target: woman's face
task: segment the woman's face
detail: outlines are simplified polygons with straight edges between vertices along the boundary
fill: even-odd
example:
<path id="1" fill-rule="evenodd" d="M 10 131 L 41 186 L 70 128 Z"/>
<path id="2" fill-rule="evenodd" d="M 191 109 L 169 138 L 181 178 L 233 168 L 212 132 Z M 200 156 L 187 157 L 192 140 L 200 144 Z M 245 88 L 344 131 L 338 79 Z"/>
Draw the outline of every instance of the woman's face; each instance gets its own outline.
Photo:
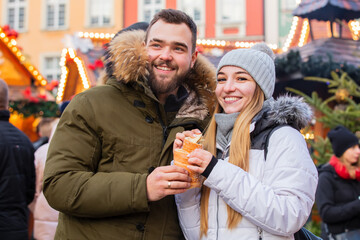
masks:
<path id="1" fill-rule="evenodd" d="M 344 161 L 349 164 L 353 166 L 357 165 L 358 161 L 359 161 L 360 153 L 360 149 L 359 145 L 356 145 L 352 147 L 347 149 L 342 156 L 343 161 Z"/>
<path id="2" fill-rule="evenodd" d="M 256 87 L 256 83 L 249 73 L 245 70 L 239 67 L 231 66 L 223 66 L 219 71 L 217 77 L 217 86 L 215 92 L 219 103 L 223 109 L 225 113 L 229 114 L 232 113 L 239 112 L 244 109 L 245 106 L 247 106 L 253 97 Z"/>

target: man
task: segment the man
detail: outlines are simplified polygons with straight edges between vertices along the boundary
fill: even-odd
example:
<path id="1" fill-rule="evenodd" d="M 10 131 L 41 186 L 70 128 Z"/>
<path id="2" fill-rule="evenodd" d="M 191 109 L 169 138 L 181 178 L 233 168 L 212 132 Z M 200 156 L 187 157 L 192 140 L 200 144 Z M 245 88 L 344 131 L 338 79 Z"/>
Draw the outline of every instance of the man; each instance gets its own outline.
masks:
<path id="1" fill-rule="evenodd" d="M 5 81 L 0 78 L 0 239 L 13 240 L 28 239 L 28 227 L 29 213 L 28 204 L 33 200 L 35 192 L 35 178 L 34 155 L 34 149 L 31 142 L 27 136 L 9 122 L 10 114 L 8 110 L 8 87 Z"/>
<path id="2" fill-rule="evenodd" d="M 44 193 L 51 206 L 60 211 L 58 226 L 55 239 L 182 239 L 173 195 L 188 190 L 190 178 L 185 170 L 176 166 L 169 166 L 172 159 L 172 146 L 176 133 L 195 128 L 204 129 L 210 116 L 214 100 L 215 74 L 214 67 L 196 52 L 196 24 L 182 11 L 167 9 L 159 12 L 150 23 L 146 35 L 143 30 L 121 32 L 111 42 L 108 49 L 106 85 L 95 87 L 73 98 L 61 118 L 54 136 L 51 141 L 44 176 Z"/>

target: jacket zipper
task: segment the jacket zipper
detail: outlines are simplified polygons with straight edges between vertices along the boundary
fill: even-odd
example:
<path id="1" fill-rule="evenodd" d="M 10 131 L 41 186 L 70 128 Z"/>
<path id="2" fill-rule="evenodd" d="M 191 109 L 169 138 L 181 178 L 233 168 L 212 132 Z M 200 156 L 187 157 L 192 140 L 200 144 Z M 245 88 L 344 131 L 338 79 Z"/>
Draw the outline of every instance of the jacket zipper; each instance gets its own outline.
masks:
<path id="1" fill-rule="evenodd" d="M 216 239 L 218 239 L 218 235 L 219 223 L 219 219 L 218 215 L 219 211 L 219 197 L 216 193 L 217 199 L 216 220 L 217 224 L 216 231 Z M 224 158 L 226 155 L 228 151 L 229 147 L 229 145 L 222 154 L 222 158 L 224 161 Z"/>
<path id="2" fill-rule="evenodd" d="M 216 220 L 217 224 L 216 231 L 216 239 L 218 239 L 218 235 L 219 223 L 218 215 L 219 209 L 219 197 L 217 194 L 217 207 Z"/>

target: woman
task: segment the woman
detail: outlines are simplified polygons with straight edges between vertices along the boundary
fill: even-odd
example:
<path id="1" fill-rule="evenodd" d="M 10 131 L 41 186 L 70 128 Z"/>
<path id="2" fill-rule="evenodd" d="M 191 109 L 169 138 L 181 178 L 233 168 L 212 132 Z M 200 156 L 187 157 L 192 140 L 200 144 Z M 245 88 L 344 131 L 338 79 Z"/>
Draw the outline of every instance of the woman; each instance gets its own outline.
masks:
<path id="1" fill-rule="evenodd" d="M 263 43 L 254 46 L 250 49 L 240 49 L 231 51 L 222 58 L 217 69 L 217 86 L 215 91 L 218 101 L 216 112 L 211 121 L 205 136 L 204 150 L 198 148 L 189 155 L 189 169 L 198 173 L 205 177 L 202 188 L 191 189 L 182 194 L 176 195 L 176 199 L 181 227 L 187 239 L 251 239 L 294 239 L 294 235 L 307 221 L 314 201 L 317 182 L 317 172 L 309 153 L 303 137 L 298 130 L 305 126 L 311 118 L 312 114 L 310 108 L 298 98 L 282 97 L 276 101 L 271 98 L 275 83 L 275 69 L 272 50 Z M 183 139 L 199 131 L 178 133 L 174 145 L 174 149 L 181 148 Z M 266 148 L 266 136 L 270 137 Z M 279 125 L 283 127 L 274 128 Z"/>
<path id="2" fill-rule="evenodd" d="M 328 133 L 328 137 L 331 143 L 334 154 L 331 158 L 328 164 L 319 166 L 319 183 L 316 194 L 316 204 L 323 222 L 322 231 L 322 235 L 323 239 L 328 239 L 329 234 L 334 236 L 339 234 L 357 229 L 360 229 L 360 175 L 359 160 L 360 154 L 359 139 L 345 127 L 341 126 L 337 126 Z M 359 239 L 359 235 L 352 239 Z"/>
<path id="3" fill-rule="evenodd" d="M 37 240 L 53 240 L 55 236 L 55 232 L 58 224 L 58 218 L 59 212 L 54 209 L 50 207 L 47 201 L 44 196 L 42 189 L 43 185 L 43 176 L 47 154 L 49 146 L 49 143 L 54 133 L 59 120 L 60 119 L 54 119 L 50 126 L 51 132 L 49 138 L 49 142 L 39 147 L 35 153 L 36 180 L 36 192 L 35 196 L 33 213 L 34 215 L 34 238 Z"/>

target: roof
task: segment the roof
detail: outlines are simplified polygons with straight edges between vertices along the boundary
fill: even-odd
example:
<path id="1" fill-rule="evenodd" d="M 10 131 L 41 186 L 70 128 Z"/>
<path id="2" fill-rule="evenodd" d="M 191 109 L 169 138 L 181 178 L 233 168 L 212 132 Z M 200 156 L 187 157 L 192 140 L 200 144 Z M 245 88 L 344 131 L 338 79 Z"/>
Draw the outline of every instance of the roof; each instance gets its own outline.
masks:
<path id="1" fill-rule="evenodd" d="M 294 48 L 291 50 L 299 50 L 301 57 L 305 62 L 311 56 L 321 56 L 328 59 L 328 54 L 331 54 L 334 62 L 351 64 L 357 67 L 360 66 L 360 42 L 351 39 L 329 38 L 324 39 L 318 39 L 311 42 L 299 48 Z"/>
<path id="2" fill-rule="evenodd" d="M 25 58 L 17 44 L 16 40 L 7 35 L 6 31 L 0 27 L 0 53 L 2 53 L 0 57 L 6 58 L 12 66 L 17 71 L 22 74 L 26 75 L 34 80 L 35 85 L 46 86 L 47 82 L 46 80 L 34 66 Z M 10 76 L 3 73 L 3 75 L 0 74 L 3 79 L 8 82 L 7 79 Z M 30 85 L 27 83 L 17 83 L 14 85 Z M 7 84 L 12 85 L 11 83 Z"/>
<path id="3" fill-rule="evenodd" d="M 335 19 L 345 20 L 348 21 L 354 19 L 360 18 L 360 0 L 302 0 L 298 7 L 293 11 L 293 16 L 298 16 L 303 18 L 314 19 L 325 21 L 335 21 Z"/>
<path id="4" fill-rule="evenodd" d="M 81 57 L 77 56 L 77 52 L 71 48 L 63 49 L 61 58 L 60 63 L 62 72 L 57 94 L 56 100 L 59 102 L 70 100 L 76 94 L 90 88 L 90 82 L 85 68 L 84 63 Z"/>

